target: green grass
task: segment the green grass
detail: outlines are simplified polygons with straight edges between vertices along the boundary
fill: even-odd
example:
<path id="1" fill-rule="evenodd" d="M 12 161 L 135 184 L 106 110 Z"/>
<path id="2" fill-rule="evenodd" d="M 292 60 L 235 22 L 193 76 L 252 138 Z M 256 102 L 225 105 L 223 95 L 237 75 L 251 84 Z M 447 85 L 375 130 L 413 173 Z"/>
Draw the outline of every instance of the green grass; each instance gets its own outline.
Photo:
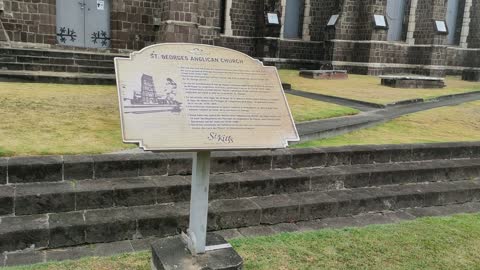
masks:
<path id="1" fill-rule="evenodd" d="M 357 114 L 360 112 L 358 110 L 348 107 L 341 106 L 329 103 L 314 100 L 310 99 L 287 94 L 287 99 L 294 118 L 295 122 L 301 122 L 322 119 L 344 116 Z"/>
<path id="2" fill-rule="evenodd" d="M 79 85 L 32 83 L 12 83 L 0 82 L 0 113 L 3 117 L 0 121 L 0 156 L 27 155 L 78 154 L 92 154 L 112 152 L 135 147 L 131 144 L 123 144 L 121 136 L 120 120 L 118 109 L 118 100 L 115 86 Z M 295 119 L 298 122 L 353 114 L 357 113 L 357 110 L 336 105 L 294 96 L 287 96 Z"/>
<path id="3" fill-rule="evenodd" d="M 278 270 L 330 269 L 480 269 L 480 214 L 466 214 L 447 217 L 424 218 L 395 224 L 383 225 L 374 225 L 361 228 L 329 229 L 304 233 L 286 233 L 273 236 L 235 239 L 230 242 L 244 259 L 246 270 L 280 269 Z M 149 251 L 104 258 L 87 258 L 76 261 L 43 264 L 23 267 L 6 268 L 6 270 L 34 270 L 47 269 L 52 270 L 109 269 L 149 269 L 150 255 Z"/>
<path id="4" fill-rule="evenodd" d="M 480 141 L 480 101 L 477 101 L 449 107 L 443 107 L 407 115 L 377 126 L 352 132 L 331 138 L 309 141 L 292 146 L 297 148 L 306 147 L 332 146 L 351 145 L 380 144 L 428 143 L 441 142 L 468 141 Z"/>
<path id="5" fill-rule="evenodd" d="M 459 77 L 447 76 L 446 81 L 447 87 L 442 89 L 407 89 L 386 87 L 380 84 L 380 79 L 375 76 L 359 75 L 349 74 L 349 80 L 317 80 L 300 77 L 298 70 L 279 70 L 279 74 L 283 83 L 291 83 L 293 89 L 347 98 L 376 103 L 385 104 L 392 103 L 398 101 L 416 98 L 424 98 L 429 99 L 443 95 L 454 94 L 478 90 L 480 90 L 480 83 L 463 81 Z"/>

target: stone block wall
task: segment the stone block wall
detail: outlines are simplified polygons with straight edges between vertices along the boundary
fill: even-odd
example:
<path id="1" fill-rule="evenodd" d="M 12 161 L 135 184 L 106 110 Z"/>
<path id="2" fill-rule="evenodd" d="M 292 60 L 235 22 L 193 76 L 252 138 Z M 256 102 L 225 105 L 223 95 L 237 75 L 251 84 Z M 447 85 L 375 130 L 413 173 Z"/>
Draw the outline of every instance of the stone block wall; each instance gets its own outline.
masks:
<path id="1" fill-rule="evenodd" d="M 325 59 L 324 55 L 325 53 L 325 46 L 323 42 L 314 42 L 294 41 L 290 41 L 280 40 L 278 45 L 279 49 L 279 58 L 303 59 L 316 60 L 320 61 Z"/>
<path id="2" fill-rule="evenodd" d="M 230 13 L 232 21 L 232 28 L 234 36 L 243 36 L 252 37 L 257 36 L 257 27 L 258 5 L 257 0 L 237 0 L 232 2 L 232 7 Z"/>
<path id="3" fill-rule="evenodd" d="M 436 33 L 434 25 L 434 20 L 445 20 L 446 16 L 446 4 L 445 0 L 419 0 L 416 13 L 416 26 L 414 36 L 416 44 L 427 44 L 442 45 L 446 43 L 446 35 Z"/>
<path id="4" fill-rule="evenodd" d="M 472 1 L 472 6 L 470 12 L 470 20 L 469 35 L 467 39 L 468 47 L 471 48 L 480 48 L 480 1 L 476 0 Z"/>
<path id="5" fill-rule="evenodd" d="M 257 40 L 252 38 L 247 38 L 229 37 L 223 36 L 218 41 L 217 46 L 221 46 L 236 50 L 242 52 L 251 56 L 256 56 L 256 54 Z"/>
<path id="6" fill-rule="evenodd" d="M 322 41 L 330 39 L 328 34 L 333 31 L 334 33 L 335 29 L 334 28 L 326 29 L 327 23 L 332 15 L 336 14 L 340 14 L 342 8 L 341 1 L 335 0 L 311 0 L 310 5 L 311 5 L 310 14 L 311 19 L 310 30 L 311 41 Z"/>
<path id="7" fill-rule="evenodd" d="M 0 21 L 3 26 L 4 33 L 3 34 L 4 38 L 8 36 L 8 41 L 21 42 L 55 44 L 56 42 L 55 28 L 56 20 L 56 0 L 2 0 L 3 6 L 3 11 L 0 12 Z"/>
<path id="8" fill-rule="evenodd" d="M 156 30 L 154 24 L 155 18 L 161 17 L 162 8 L 165 8 L 165 1 L 147 0 L 131 0 L 129 1 L 112 1 L 111 12 L 111 43 L 112 48 L 138 50 L 144 47 L 155 43 L 156 37 Z"/>
<path id="9" fill-rule="evenodd" d="M 386 0 L 344 0 L 342 8 L 342 14 L 337 24 L 335 39 L 352 40 L 386 40 L 386 35 L 387 31 L 384 29 L 375 29 L 373 25 L 373 18 L 374 14 L 379 14 L 384 15 L 386 7 Z"/>
<path id="10" fill-rule="evenodd" d="M 447 48 L 447 57 L 446 61 L 448 66 L 452 66 L 455 67 L 459 66 L 472 67 L 480 67 L 480 50 L 468 50 L 457 48 Z"/>

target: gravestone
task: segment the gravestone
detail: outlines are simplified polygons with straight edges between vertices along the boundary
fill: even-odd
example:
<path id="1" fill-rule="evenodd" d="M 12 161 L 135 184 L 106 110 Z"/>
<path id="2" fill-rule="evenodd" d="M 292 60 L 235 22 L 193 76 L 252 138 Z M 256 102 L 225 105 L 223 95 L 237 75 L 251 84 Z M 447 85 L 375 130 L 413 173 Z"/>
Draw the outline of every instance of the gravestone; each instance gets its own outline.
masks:
<path id="1" fill-rule="evenodd" d="M 348 79 L 348 74 L 346 70 L 301 70 L 299 74 L 301 77 L 320 80 L 333 80 Z"/>
<path id="2" fill-rule="evenodd" d="M 380 77 L 381 81 L 381 85 L 387 86 L 395 88 L 425 88 L 423 89 L 430 88 L 444 88 L 445 86 L 444 78 L 424 76 L 414 75 L 382 75 Z"/>
<path id="3" fill-rule="evenodd" d="M 467 69 L 462 72 L 462 80 L 468 81 L 479 82 L 480 82 L 480 70 L 476 69 Z"/>
<path id="4" fill-rule="evenodd" d="M 242 269 L 242 260 L 229 244 L 218 235 L 207 234 L 208 192 L 211 151 L 221 150 L 273 149 L 286 147 L 289 141 L 298 141 L 299 138 L 276 68 L 263 66 L 261 62 L 234 50 L 206 45 L 176 43 L 154 45 L 131 54 L 129 58 L 115 58 L 115 64 L 123 140 L 127 143 L 136 143 L 145 150 L 158 151 L 185 151 L 194 152 L 192 172 L 192 184 L 189 228 L 186 233 L 175 237 L 160 240 L 152 245 L 152 269 Z"/>

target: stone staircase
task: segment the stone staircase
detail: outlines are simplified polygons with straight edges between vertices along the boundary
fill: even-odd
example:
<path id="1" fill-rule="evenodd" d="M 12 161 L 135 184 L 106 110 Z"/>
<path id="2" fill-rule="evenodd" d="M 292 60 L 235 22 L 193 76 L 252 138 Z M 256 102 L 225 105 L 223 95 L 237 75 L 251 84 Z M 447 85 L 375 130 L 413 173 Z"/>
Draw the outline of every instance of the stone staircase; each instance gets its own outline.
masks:
<path id="1" fill-rule="evenodd" d="M 215 152 L 211 162 L 212 169 L 208 229 L 212 231 L 269 224 L 290 223 L 336 217 L 343 217 L 367 213 L 448 205 L 459 205 L 480 201 L 480 143 L 456 143 L 448 144 L 369 146 L 326 148 L 292 149 L 275 151 Z M 173 235 L 187 228 L 189 211 L 191 154 L 146 153 L 140 154 L 81 156 L 19 157 L 0 159 L 0 253 L 28 249 L 49 249 L 62 247 Z"/>
<path id="2" fill-rule="evenodd" d="M 42 82 L 65 83 L 98 84 L 115 84 L 114 67 L 113 59 L 116 57 L 127 57 L 127 54 L 110 53 L 87 51 L 63 50 L 48 48 L 43 49 L 26 48 L 0 47 L 0 80 L 5 81 L 29 81 Z"/>

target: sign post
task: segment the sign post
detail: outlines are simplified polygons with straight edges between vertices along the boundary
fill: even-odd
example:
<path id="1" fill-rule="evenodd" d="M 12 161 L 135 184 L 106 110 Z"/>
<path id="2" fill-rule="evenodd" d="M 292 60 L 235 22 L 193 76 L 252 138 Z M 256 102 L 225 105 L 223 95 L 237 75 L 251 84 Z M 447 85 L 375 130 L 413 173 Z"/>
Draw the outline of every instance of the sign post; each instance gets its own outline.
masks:
<path id="1" fill-rule="evenodd" d="M 192 174 L 190 214 L 189 227 L 186 234 L 178 238 L 184 240 L 190 252 L 188 255 L 182 253 L 184 249 L 173 239 L 162 239 L 161 243 L 152 245 L 152 251 L 154 266 L 160 269 L 170 269 L 167 264 L 186 269 L 199 261 L 209 261 L 208 267 L 221 265 L 226 269 L 236 269 L 242 265 L 237 262 L 223 263 L 209 262 L 224 257 L 241 259 L 226 241 L 218 236 L 207 235 L 208 198 L 211 150 L 244 150 L 285 148 L 289 141 L 298 141 L 299 138 L 276 68 L 263 66 L 261 62 L 242 53 L 226 48 L 197 44 L 167 43 L 154 45 L 131 54 L 129 58 L 116 58 L 115 63 L 123 139 L 127 143 L 136 143 L 145 150 L 158 151 L 183 151 L 194 152 Z M 206 246 L 209 237 L 218 237 L 212 242 L 221 243 L 213 246 Z M 208 253 L 216 254 L 208 257 Z"/>
<path id="2" fill-rule="evenodd" d="M 194 254 L 200 254 L 205 253 L 207 228 L 208 206 L 209 179 L 210 171 L 210 151 L 202 151 L 194 153 L 193 159 L 191 191 L 190 214 L 189 228 L 187 234 L 188 238 L 187 240 L 189 250 Z"/>

